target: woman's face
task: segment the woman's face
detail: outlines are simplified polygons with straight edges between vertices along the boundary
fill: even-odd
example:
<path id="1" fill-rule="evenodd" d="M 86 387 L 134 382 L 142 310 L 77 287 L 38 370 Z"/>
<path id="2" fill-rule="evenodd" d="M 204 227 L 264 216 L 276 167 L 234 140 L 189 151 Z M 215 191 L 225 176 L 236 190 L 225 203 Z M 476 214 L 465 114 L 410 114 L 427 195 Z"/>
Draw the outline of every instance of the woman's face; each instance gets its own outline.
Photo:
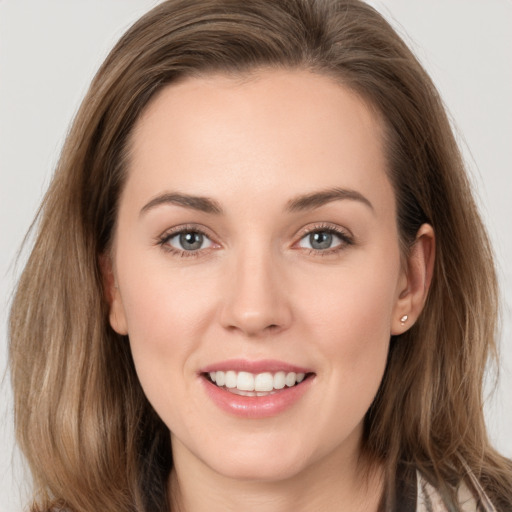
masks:
<path id="1" fill-rule="evenodd" d="M 391 333 L 399 332 L 407 294 L 407 277 L 401 265 L 393 188 L 387 178 L 380 120 L 358 96 L 328 78 L 304 71 L 268 71 L 241 80 L 219 75 L 188 79 L 164 89 L 152 102 L 138 122 L 132 137 L 127 179 L 121 198 L 114 243 L 111 324 L 118 332 L 128 334 L 138 376 L 148 399 L 171 431 L 175 465 L 211 470 L 226 476 L 272 480 L 290 477 L 324 462 L 352 463 L 359 452 L 363 419 L 377 391 L 383 375 Z"/>

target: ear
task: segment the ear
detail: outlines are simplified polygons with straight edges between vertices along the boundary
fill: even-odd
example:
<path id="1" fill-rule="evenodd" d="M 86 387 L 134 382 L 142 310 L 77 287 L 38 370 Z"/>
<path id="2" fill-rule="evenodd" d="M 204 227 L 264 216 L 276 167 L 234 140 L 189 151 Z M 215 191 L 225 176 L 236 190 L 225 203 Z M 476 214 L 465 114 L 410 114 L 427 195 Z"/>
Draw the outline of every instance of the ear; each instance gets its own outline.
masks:
<path id="1" fill-rule="evenodd" d="M 99 264 L 102 277 L 104 292 L 106 300 L 109 306 L 109 318 L 110 324 L 114 331 L 121 335 L 126 335 L 128 334 L 126 318 L 120 292 L 118 287 L 113 265 L 111 254 L 103 254 L 99 256 Z"/>
<path id="2" fill-rule="evenodd" d="M 426 301 L 433 274 L 435 255 L 435 234 L 431 225 L 423 224 L 418 231 L 415 242 L 410 249 L 404 267 L 402 277 L 399 284 L 397 301 L 395 305 L 391 326 L 391 335 L 401 334 L 410 328 L 418 318 Z"/>

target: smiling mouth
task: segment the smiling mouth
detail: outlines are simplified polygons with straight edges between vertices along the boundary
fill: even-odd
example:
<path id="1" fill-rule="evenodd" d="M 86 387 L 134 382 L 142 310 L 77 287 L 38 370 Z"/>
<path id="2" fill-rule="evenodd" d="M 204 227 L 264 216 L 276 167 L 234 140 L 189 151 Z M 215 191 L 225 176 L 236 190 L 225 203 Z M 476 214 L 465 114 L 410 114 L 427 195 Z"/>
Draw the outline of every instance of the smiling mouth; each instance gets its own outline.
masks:
<path id="1" fill-rule="evenodd" d="M 242 396 L 266 396 L 278 393 L 285 389 L 297 386 L 314 374 L 310 373 L 301 373 L 280 371 L 274 373 L 270 372 L 266 372 L 255 374 L 243 371 L 229 371 L 214 371 L 203 374 L 208 381 L 220 388 L 234 394 Z"/>

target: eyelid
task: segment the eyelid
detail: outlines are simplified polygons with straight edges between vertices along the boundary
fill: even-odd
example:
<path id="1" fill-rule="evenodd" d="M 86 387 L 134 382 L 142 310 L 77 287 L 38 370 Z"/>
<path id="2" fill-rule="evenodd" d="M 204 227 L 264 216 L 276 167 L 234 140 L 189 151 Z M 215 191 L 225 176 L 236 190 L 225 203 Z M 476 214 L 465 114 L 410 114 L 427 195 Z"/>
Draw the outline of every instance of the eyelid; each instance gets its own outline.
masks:
<path id="1" fill-rule="evenodd" d="M 317 222 L 315 223 L 306 225 L 300 229 L 297 233 L 296 237 L 300 239 L 309 234 L 319 231 L 329 231 L 347 238 L 354 239 L 354 235 L 352 233 L 349 229 L 330 222 Z"/>
<path id="2" fill-rule="evenodd" d="M 167 252 L 186 257 L 197 256 L 218 248 L 221 246 L 216 240 L 216 236 L 212 234 L 210 230 L 201 225 L 188 223 L 186 224 L 178 225 L 166 230 L 156 237 L 155 241 L 155 245 L 158 245 Z M 176 248 L 167 243 L 170 239 L 182 233 L 186 233 L 189 232 L 193 232 L 198 233 L 209 239 L 212 244 L 211 246 L 203 249 L 199 249 L 191 251 L 187 251 Z"/>
<path id="3" fill-rule="evenodd" d="M 216 240 L 216 236 L 212 234 L 211 230 L 200 224 L 187 223 L 185 224 L 174 226 L 164 231 L 155 238 L 155 245 L 160 245 L 165 251 L 186 257 L 197 256 L 210 252 L 211 250 L 220 248 L 221 244 Z M 294 238 L 295 240 L 291 247 L 302 249 L 314 254 L 320 254 L 325 255 L 338 252 L 355 243 L 354 237 L 350 230 L 344 227 L 328 222 L 319 222 L 307 225 L 300 229 Z M 212 246 L 206 248 L 189 251 L 181 250 L 174 247 L 166 242 L 173 237 L 185 232 L 194 232 L 199 233 L 207 238 L 211 241 Z M 299 242 L 305 237 L 313 233 L 322 231 L 331 233 L 339 237 L 342 243 L 327 249 L 319 249 L 298 247 Z"/>
<path id="4" fill-rule="evenodd" d="M 355 244 L 355 238 L 351 231 L 348 229 L 332 223 L 326 222 L 321 222 L 319 223 L 310 224 L 300 229 L 296 236 L 296 240 L 293 244 L 293 246 L 313 253 L 325 255 L 331 253 L 335 253 L 342 250 L 348 246 Z M 322 250 L 310 248 L 297 247 L 302 239 L 316 232 L 329 232 L 339 237 L 342 243 L 334 247 Z"/>

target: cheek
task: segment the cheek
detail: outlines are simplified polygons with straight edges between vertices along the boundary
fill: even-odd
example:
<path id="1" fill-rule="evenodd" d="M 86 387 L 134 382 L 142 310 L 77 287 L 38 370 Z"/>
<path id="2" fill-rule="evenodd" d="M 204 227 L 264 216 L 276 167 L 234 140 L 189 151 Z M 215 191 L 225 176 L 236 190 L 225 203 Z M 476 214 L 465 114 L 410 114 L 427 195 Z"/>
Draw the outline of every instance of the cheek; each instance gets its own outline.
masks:
<path id="1" fill-rule="evenodd" d="M 167 351 L 170 345 L 178 345 L 185 348 L 188 343 L 193 343 L 195 337 L 208 322 L 212 297 L 200 276 L 194 276 L 194 273 L 184 273 L 168 268 L 160 263 L 156 264 L 146 261 L 144 266 L 132 265 L 127 261 L 125 277 L 123 281 L 122 296 L 130 336 L 136 339 L 142 339 L 156 348 Z"/>
<path id="2" fill-rule="evenodd" d="M 169 402 L 176 400 L 176 391 L 190 382 L 195 370 L 190 363 L 191 357 L 200 345 L 212 314 L 211 297 L 207 292 L 205 287 L 200 288 L 196 280 L 187 279 L 158 265 L 153 266 L 147 261 L 143 267 L 137 267 L 132 260 L 125 262 L 121 262 L 119 270 L 123 305 L 126 317 L 130 346 L 138 377 L 147 397 L 157 411 L 170 411 Z M 122 273 L 124 263 L 124 280 Z"/>
<path id="3" fill-rule="evenodd" d="M 328 275 L 322 276 L 316 275 L 315 282 L 305 282 L 303 290 L 299 291 L 298 296 L 305 296 L 306 288 L 310 291 L 308 301 L 303 303 L 301 316 L 305 318 L 304 329 L 310 338 L 316 340 L 318 351 L 328 362 L 330 377 L 335 383 L 332 401 L 339 400 L 341 391 L 346 401 L 342 413 L 346 414 L 349 409 L 354 412 L 354 418 L 364 415 L 378 389 L 386 364 L 390 338 L 392 315 L 397 292 L 397 282 L 399 274 L 399 256 L 384 263 L 375 258 L 364 262 L 358 259 L 358 264 L 334 269 Z"/>
<path id="4" fill-rule="evenodd" d="M 322 274 L 317 273 L 303 283 L 295 295 L 302 298 L 302 316 L 309 318 L 311 329 L 323 333 L 326 340 L 331 340 L 333 344 L 332 349 L 340 348 L 338 341 L 346 340 L 348 350 L 352 348 L 356 352 L 383 339 L 388 340 L 390 336 L 392 315 L 397 296 L 397 288 L 399 265 L 379 265 L 371 262 L 367 264 L 349 265 L 334 269 L 330 272 Z"/>

